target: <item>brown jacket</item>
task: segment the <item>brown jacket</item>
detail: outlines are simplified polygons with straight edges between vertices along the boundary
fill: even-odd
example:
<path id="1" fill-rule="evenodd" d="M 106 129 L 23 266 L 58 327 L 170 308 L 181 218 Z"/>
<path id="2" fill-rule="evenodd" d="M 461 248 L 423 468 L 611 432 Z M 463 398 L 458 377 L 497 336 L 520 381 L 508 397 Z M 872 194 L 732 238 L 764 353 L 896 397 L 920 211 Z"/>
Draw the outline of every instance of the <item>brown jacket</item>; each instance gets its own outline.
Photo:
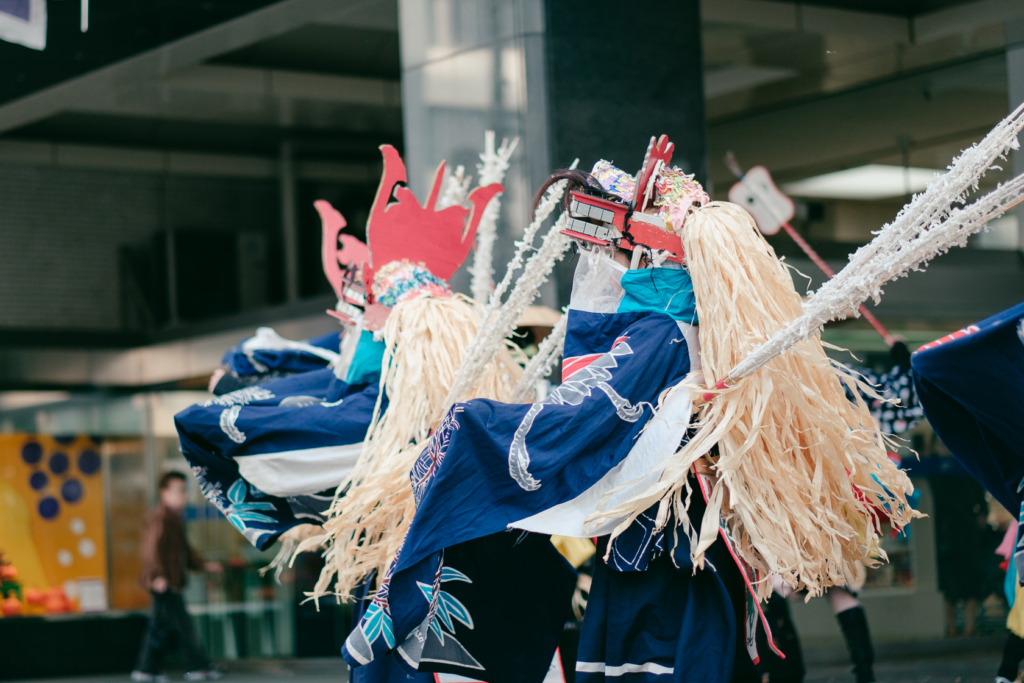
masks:
<path id="1" fill-rule="evenodd" d="M 169 589 L 181 591 L 187 582 L 187 569 L 197 570 L 203 568 L 203 560 L 189 544 L 186 537 L 182 519 L 179 514 L 163 505 L 159 505 L 147 514 L 142 543 L 142 569 L 139 582 L 146 590 L 151 589 L 153 579 L 162 576 L 167 580 Z"/>

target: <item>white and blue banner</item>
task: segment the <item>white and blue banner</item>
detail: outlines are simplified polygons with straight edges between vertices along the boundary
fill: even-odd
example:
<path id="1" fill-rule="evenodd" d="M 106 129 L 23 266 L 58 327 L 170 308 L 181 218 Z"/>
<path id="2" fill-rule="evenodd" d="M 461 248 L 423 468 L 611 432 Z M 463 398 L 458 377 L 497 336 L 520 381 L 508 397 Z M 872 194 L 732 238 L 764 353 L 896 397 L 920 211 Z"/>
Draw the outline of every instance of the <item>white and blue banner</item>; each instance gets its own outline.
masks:
<path id="1" fill-rule="evenodd" d="M 46 46 L 47 30 L 47 11 L 46 0 L 0 0 L 0 40 L 18 44 L 30 48 L 38 50 L 44 50 Z"/>

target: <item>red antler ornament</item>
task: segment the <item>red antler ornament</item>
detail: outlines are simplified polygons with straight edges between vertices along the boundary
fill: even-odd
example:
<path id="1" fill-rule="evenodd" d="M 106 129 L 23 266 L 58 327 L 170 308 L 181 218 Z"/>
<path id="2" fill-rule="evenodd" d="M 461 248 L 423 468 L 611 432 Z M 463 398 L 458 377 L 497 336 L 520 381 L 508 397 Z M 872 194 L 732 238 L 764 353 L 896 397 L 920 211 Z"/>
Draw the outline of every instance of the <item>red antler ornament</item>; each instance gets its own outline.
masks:
<path id="1" fill-rule="evenodd" d="M 364 316 L 360 308 L 366 305 L 366 299 L 361 277 L 361 270 L 370 257 L 367 245 L 352 235 L 341 234 L 346 226 L 346 219 L 326 200 L 317 200 L 313 203 L 322 220 L 322 242 L 321 255 L 323 270 L 338 299 L 336 310 L 328 310 L 327 313 L 347 324 L 353 324 Z"/>
<path id="2" fill-rule="evenodd" d="M 637 212 L 642 212 L 647 209 L 654 196 L 653 188 L 651 183 L 660 169 L 668 166 L 671 162 L 674 146 L 668 139 L 667 135 L 662 134 L 657 140 L 652 136 L 640 171 L 637 176 L 635 189 L 630 208 Z"/>
<path id="3" fill-rule="evenodd" d="M 433 276 L 448 281 L 466 258 L 473 244 L 477 228 L 485 208 L 492 198 L 504 190 L 500 184 L 493 184 L 475 189 L 466 199 L 472 204 L 472 210 L 455 205 L 436 212 L 435 207 L 441 188 L 446 162 L 441 162 L 435 174 L 434 182 L 425 206 L 421 206 L 407 185 L 406 167 L 396 149 L 389 145 L 381 145 L 384 165 L 381 181 L 367 222 L 367 240 L 370 251 L 370 260 L 364 267 L 364 281 L 369 294 L 375 273 L 390 262 L 404 260 L 424 264 Z"/>
<path id="4" fill-rule="evenodd" d="M 344 299 L 344 277 L 347 270 L 360 268 L 370 258 L 367 246 L 356 237 L 346 234 L 340 234 L 347 224 L 343 216 L 326 200 L 318 200 L 313 203 L 322 220 L 322 245 L 321 254 L 324 273 L 340 301 Z"/>

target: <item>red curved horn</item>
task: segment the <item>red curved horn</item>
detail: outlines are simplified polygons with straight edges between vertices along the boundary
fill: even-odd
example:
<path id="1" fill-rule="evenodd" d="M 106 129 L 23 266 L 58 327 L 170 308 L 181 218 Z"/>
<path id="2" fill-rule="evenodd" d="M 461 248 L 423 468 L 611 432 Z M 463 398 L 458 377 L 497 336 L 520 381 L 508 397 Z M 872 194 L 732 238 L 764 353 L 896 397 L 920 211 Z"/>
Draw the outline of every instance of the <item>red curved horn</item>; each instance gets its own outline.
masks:
<path id="1" fill-rule="evenodd" d="M 322 220 L 322 238 L 321 257 L 324 273 L 339 299 L 342 299 L 342 270 L 337 257 L 337 242 L 340 231 L 346 227 L 346 222 L 343 216 L 328 202 L 324 200 L 318 200 L 313 203 Z"/>
<path id="2" fill-rule="evenodd" d="M 466 199 L 472 204 L 472 208 L 469 218 L 467 227 L 463 237 L 463 242 L 472 245 L 475 239 L 475 235 L 480 221 L 486 208 L 492 199 L 503 192 L 503 185 L 496 183 L 483 187 L 479 187 L 473 190 Z"/>
<path id="3" fill-rule="evenodd" d="M 392 145 L 381 145 L 380 149 L 383 157 L 383 170 L 381 180 L 370 213 L 368 225 L 386 223 L 385 213 L 394 188 L 396 184 L 407 182 L 407 174 L 405 165 L 397 150 Z M 374 259 L 374 246 L 372 237 L 368 228 L 367 233 L 367 242 L 370 249 L 370 262 L 371 279 L 376 267 L 383 266 L 383 262 L 377 263 L 381 259 Z"/>

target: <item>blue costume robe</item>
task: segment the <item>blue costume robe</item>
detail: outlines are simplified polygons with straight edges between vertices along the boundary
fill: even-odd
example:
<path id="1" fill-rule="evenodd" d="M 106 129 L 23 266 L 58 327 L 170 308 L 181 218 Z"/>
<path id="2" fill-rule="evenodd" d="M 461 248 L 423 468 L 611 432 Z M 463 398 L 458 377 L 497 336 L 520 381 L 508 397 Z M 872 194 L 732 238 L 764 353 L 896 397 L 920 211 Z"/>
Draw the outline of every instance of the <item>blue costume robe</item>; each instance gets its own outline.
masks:
<path id="1" fill-rule="evenodd" d="M 254 545 L 265 550 L 286 530 L 303 523 L 322 524 L 339 483 L 358 459 L 377 399 L 384 344 L 367 332 L 360 335 L 345 381 L 340 380 L 327 363 L 338 356 L 340 334 L 335 332 L 297 343 L 280 338 L 271 328 L 259 328 L 257 335 L 226 351 L 223 361 L 237 389 L 193 406 L 174 416 L 182 451 L 189 462 L 205 497 Z M 388 406 L 385 397 L 380 410 Z"/>
<path id="2" fill-rule="evenodd" d="M 927 418 L 944 444 L 969 473 L 1010 512 L 1021 511 L 1024 488 L 1024 303 L 920 348 L 912 357 L 914 381 Z M 1020 530 L 1014 560 L 1019 576 L 1024 575 L 1024 545 Z"/>
<path id="3" fill-rule="evenodd" d="M 227 350 L 221 361 L 226 371 L 211 390 L 215 395 L 222 395 L 252 385 L 261 384 L 293 375 L 325 368 L 339 353 L 341 334 L 333 332 L 299 342 L 295 344 L 281 338 L 270 328 L 260 328 L 256 336 L 244 339 L 237 345 Z M 280 348 L 283 344 L 295 346 L 291 348 Z"/>
<path id="4" fill-rule="evenodd" d="M 363 331 L 345 381 L 338 379 L 324 357 L 298 349 L 244 349 L 245 340 L 225 353 L 223 361 L 239 389 L 187 409 L 174 417 L 182 449 L 204 494 L 247 539 L 263 551 L 285 531 L 302 523 L 323 523 L 345 469 L 354 464 L 362 446 L 378 394 L 383 342 L 373 342 L 373 335 Z M 433 674 L 408 675 L 394 660 L 384 660 L 373 666 L 363 667 L 352 676 L 353 683 L 434 683 Z M 338 353 L 340 336 L 337 332 L 308 340 L 304 343 Z M 263 488 L 280 487 L 281 495 L 273 495 L 259 488 L 266 481 Z M 367 603 L 360 600 L 356 617 L 360 616 Z M 385 398 L 380 410 L 388 408 Z"/>
<path id="5" fill-rule="evenodd" d="M 282 532 L 302 523 L 322 523 L 341 477 L 357 460 L 379 390 L 376 382 L 352 386 L 336 378 L 329 367 L 238 390 L 190 407 L 174 417 L 182 450 L 204 494 L 250 542 L 262 550 L 271 545 Z"/>
<path id="6" fill-rule="evenodd" d="M 291 349 L 244 348 L 248 338 L 227 350 L 222 359 L 222 364 L 230 371 L 239 375 L 258 375 L 273 372 L 297 374 L 325 368 L 329 361 L 323 357 L 307 351 Z M 338 354 L 341 335 L 337 332 L 332 332 L 303 341 L 309 346 L 323 349 Z"/>
<path id="7" fill-rule="evenodd" d="M 689 349 L 677 323 L 666 314 L 648 311 L 600 314 L 570 311 L 563 366 L 571 372 L 543 403 L 510 405 L 483 399 L 458 404 L 446 415 L 410 473 L 418 509 L 400 551 L 342 652 L 348 663 L 357 667 L 394 656 L 411 670 L 449 672 L 497 683 L 541 682 L 550 663 L 574 592 L 575 572 L 543 535 L 519 530 L 546 510 L 571 504 L 624 461 L 649 421 L 661 391 L 680 382 L 690 369 Z M 625 554 L 644 563 L 636 585 L 646 598 L 622 604 L 596 577 L 580 647 L 581 658 L 600 657 L 590 663 L 614 667 L 635 664 L 674 669 L 680 656 L 691 666 L 678 676 L 651 680 L 730 681 L 737 638 L 737 613 L 725 581 L 709 568 L 691 576 L 688 545 L 660 551 L 640 527 L 625 536 L 639 545 Z M 705 665 L 685 644 L 714 642 L 721 649 L 714 665 Z M 630 566 L 608 572 L 623 581 Z M 648 680 L 642 670 L 637 677 L 615 680 Z M 727 565 L 727 553 L 712 554 Z M 648 630 L 655 619 L 665 628 Z M 668 634 L 669 642 L 652 634 Z M 588 628 L 588 619 L 602 628 Z"/>

